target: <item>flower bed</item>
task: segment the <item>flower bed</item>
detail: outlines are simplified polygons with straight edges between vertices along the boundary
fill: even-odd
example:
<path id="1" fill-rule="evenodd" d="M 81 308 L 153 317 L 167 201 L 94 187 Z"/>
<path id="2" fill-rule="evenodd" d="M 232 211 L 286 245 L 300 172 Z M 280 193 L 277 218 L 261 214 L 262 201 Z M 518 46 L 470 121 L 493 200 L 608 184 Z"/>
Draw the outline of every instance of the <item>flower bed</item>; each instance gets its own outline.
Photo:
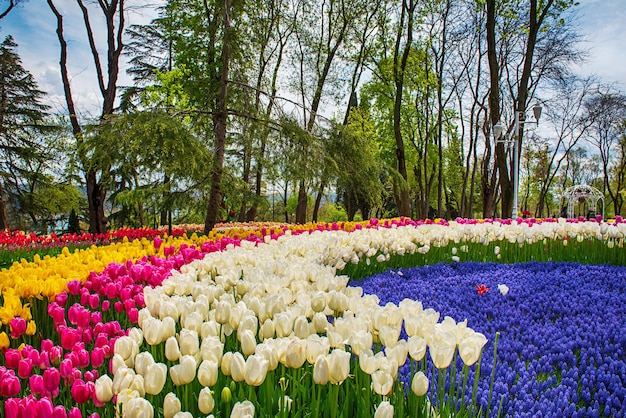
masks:
<path id="1" fill-rule="evenodd" d="M 424 305 L 453 318 L 464 319 L 490 340 L 483 353 L 481 374 L 488 377 L 492 374 L 493 351 L 496 332 L 500 332 L 493 390 L 490 395 L 489 379 L 483 379 L 478 390 L 478 403 L 486 409 L 489 396 L 493 398 L 491 414 L 495 415 L 500 407 L 503 416 L 528 417 L 540 415 L 544 417 L 562 417 L 619 416 L 626 408 L 626 336 L 623 328 L 626 315 L 626 267 L 591 266 L 574 263 L 532 263 L 509 265 L 469 262 L 454 264 L 439 264 L 427 267 L 387 271 L 356 283 L 367 293 L 377 294 L 383 304 L 409 298 L 421 300 Z M 480 293 L 476 288 L 489 290 Z M 473 380 L 473 370 L 468 379 Z"/>
<path id="2" fill-rule="evenodd" d="M 487 339 L 472 329 L 478 324 L 439 319 L 439 314 L 412 300 L 380 307 L 378 297 L 360 295 L 360 291 L 346 286 L 349 277 L 362 277 L 384 266 L 402 263 L 421 264 L 470 258 L 488 259 L 564 257 L 576 249 L 620 263 L 623 259 L 624 224 L 547 222 L 420 222 L 402 219 L 393 220 L 267 228 L 261 230 L 229 229 L 229 238 L 212 233 L 193 242 L 173 241 L 138 244 L 138 252 L 111 263 L 92 264 L 96 247 L 83 252 L 91 271 L 74 277 L 65 270 L 57 272 L 56 280 L 67 287 L 49 302 L 45 286 L 29 287 L 17 281 L 2 287 L 8 330 L 0 335 L 0 346 L 5 348 L 0 364 L 0 399 L 9 417 L 37 409 L 41 414 L 114 416 L 117 409 L 132 417 L 141 414 L 192 416 L 213 412 L 214 416 L 241 416 L 252 408 L 258 416 L 318 413 L 322 416 L 357 416 L 397 416 L 429 414 L 431 406 L 441 411 L 461 408 L 461 413 L 476 414 L 485 394 L 468 383 L 466 394 L 446 391 L 433 383 L 432 367 L 437 366 L 445 380 L 449 364 L 456 352 L 471 372 Z M 401 364 L 408 364 L 412 392 L 403 391 L 397 378 Z M 20 284 L 32 307 L 7 297 Z M 13 267 L 18 269 L 49 262 L 53 271 L 55 258 Z M 28 316 L 32 310 L 38 313 L 34 333 Z M 411 328 L 405 339 L 399 339 L 401 329 Z"/>

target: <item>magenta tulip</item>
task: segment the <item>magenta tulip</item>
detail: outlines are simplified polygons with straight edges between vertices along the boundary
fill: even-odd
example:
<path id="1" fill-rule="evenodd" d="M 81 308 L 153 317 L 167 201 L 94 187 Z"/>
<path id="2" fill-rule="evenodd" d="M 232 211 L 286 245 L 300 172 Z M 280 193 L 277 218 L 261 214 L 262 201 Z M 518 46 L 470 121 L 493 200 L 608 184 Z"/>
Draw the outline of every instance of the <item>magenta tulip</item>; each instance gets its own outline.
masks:
<path id="1" fill-rule="evenodd" d="M 67 411 L 65 407 L 60 405 L 55 407 L 54 406 L 52 418 L 67 418 Z"/>
<path id="2" fill-rule="evenodd" d="M 102 322 L 102 312 L 100 311 L 96 311 L 91 313 L 91 323 L 94 324 L 94 325 Z"/>
<path id="3" fill-rule="evenodd" d="M 69 411 L 68 418 L 83 418 L 82 415 L 81 410 L 76 407 L 74 407 Z"/>
<path id="4" fill-rule="evenodd" d="M 134 307 L 127 311 L 127 314 L 130 322 L 134 324 L 138 323 L 138 319 L 139 313 L 138 309 Z"/>
<path id="5" fill-rule="evenodd" d="M 94 390 L 94 386 L 93 382 L 86 382 L 81 379 L 76 379 L 73 383 L 71 387 L 71 394 L 73 398 L 78 404 L 82 404 L 86 402 L 91 399 Z"/>
<path id="6" fill-rule="evenodd" d="M 123 310 L 123 305 L 121 301 L 118 301 L 114 303 L 114 308 L 117 313 L 121 313 Z"/>
<path id="7" fill-rule="evenodd" d="M 19 399 L 15 398 L 11 398 L 6 400 L 4 404 L 4 408 L 6 416 L 6 418 L 18 418 L 20 415 L 20 410 Z"/>
<path id="8" fill-rule="evenodd" d="M 62 360 L 59 367 L 60 375 L 64 379 L 68 377 L 72 374 L 73 367 L 72 360 L 69 358 L 65 358 L 67 359 Z"/>
<path id="9" fill-rule="evenodd" d="M 53 406 L 52 402 L 49 398 L 45 397 L 44 397 L 40 399 L 39 400 L 37 404 L 37 416 L 40 417 L 52 417 L 53 415 Z"/>
<path id="10" fill-rule="evenodd" d="M 89 307 L 93 310 L 97 309 L 99 307 L 100 303 L 100 298 L 98 294 L 91 294 L 89 300 Z"/>
<path id="11" fill-rule="evenodd" d="M 62 292 L 62 293 L 56 295 L 55 299 L 54 301 L 60 306 L 64 307 L 68 299 L 68 295 L 66 292 Z"/>
<path id="12" fill-rule="evenodd" d="M 20 360 L 18 364 L 18 375 L 21 379 L 25 379 L 29 378 L 32 373 L 33 366 L 33 362 L 30 358 L 26 358 L 21 360 Z"/>
<path id="13" fill-rule="evenodd" d="M 109 310 L 110 308 L 110 301 L 108 300 L 104 300 L 102 303 L 101 309 L 105 312 Z"/>
<path id="14" fill-rule="evenodd" d="M 54 390 L 59 388 L 61 377 L 59 370 L 55 368 L 49 368 L 44 371 L 43 376 L 43 381 L 45 389 L 49 392 L 53 392 Z"/>
<path id="15" fill-rule="evenodd" d="M 11 336 L 13 339 L 17 339 L 25 333 L 27 325 L 26 321 L 23 318 L 19 317 L 14 317 L 9 323 L 11 331 Z"/>
<path id="16" fill-rule="evenodd" d="M 101 367 L 104 363 L 105 357 L 105 351 L 101 348 L 94 348 L 90 355 L 91 359 L 91 363 L 93 367 L 97 368 Z"/>
<path id="17" fill-rule="evenodd" d="M 0 382 L 0 396 L 7 397 L 7 398 L 16 396 L 20 392 L 21 388 L 20 382 L 18 378 L 12 371 L 8 371 L 2 376 L 2 380 Z"/>
<path id="18" fill-rule="evenodd" d="M 19 362 L 21 359 L 21 354 L 18 350 L 9 348 L 4 354 L 6 367 L 12 369 L 17 369 L 18 367 Z"/>
<path id="19" fill-rule="evenodd" d="M 42 375 L 35 374 L 29 377 L 29 384 L 31 392 L 35 395 L 39 397 L 43 397 L 46 393 L 46 389 L 44 383 L 44 379 Z"/>

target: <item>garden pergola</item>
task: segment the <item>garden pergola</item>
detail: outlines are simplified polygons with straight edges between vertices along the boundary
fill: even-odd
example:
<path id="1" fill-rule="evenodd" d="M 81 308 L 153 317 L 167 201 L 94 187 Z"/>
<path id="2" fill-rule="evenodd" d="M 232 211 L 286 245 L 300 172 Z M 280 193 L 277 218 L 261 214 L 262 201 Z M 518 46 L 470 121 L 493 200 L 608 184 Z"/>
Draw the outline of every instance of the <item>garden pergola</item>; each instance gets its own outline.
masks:
<path id="1" fill-rule="evenodd" d="M 568 201 L 567 210 L 569 217 L 576 217 L 574 214 L 574 210 L 577 203 L 583 203 L 583 216 L 588 215 L 591 211 L 595 215 L 597 212 L 597 207 L 598 201 L 602 200 L 602 218 L 604 218 L 604 195 L 596 188 L 586 185 L 575 185 L 565 190 L 562 196 Z"/>

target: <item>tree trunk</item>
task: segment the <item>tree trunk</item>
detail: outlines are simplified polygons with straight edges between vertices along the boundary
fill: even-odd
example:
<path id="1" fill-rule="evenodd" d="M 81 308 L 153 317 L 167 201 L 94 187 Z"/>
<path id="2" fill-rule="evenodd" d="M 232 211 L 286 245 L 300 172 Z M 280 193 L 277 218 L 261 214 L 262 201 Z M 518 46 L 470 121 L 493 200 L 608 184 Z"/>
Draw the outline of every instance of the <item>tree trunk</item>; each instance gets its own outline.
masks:
<path id="1" fill-rule="evenodd" d="M 397 170 L 405 182 L 396 186 L 395 198 L 399 216 L 411 217 L 411 211 L 408 184 L 408 174 L 406 166 L 406 160 L 404 142 L 401 127 L 401 115 L 404 81 L 404 73 L 412 45 L 413 23 L 413 15 L 415 7 L 413 0 L 409 0 L 407 6 L 407 2 L 403 2 L 402 7 L 402 14 L 396 38 L 394 53 L 394 74 L 395 90 L 394 111 L 393 115 L 394 121 L 394 136 L 396 144 L 396 148 Z M 400 56 L 400 48 L 405 16 L 407 19 L 407 37 L 401 57 Z"/>
<path id="2" fill-rule="evenodd" d="M 312 217 L 312 222 L 318 222 L 319 211 L 320 209 L 321 204 L 321 200 L 322 200 L 325 187 L 325 183 L 326 182 L 322 181 L 319 187 L 314 206 Z"/>
<path id="3" fill-rule="evenodd" d="M 222 180 L 224 159 L 226 140 L 226 131 L 228 115 L 227 101 L 230 45 L 230 24 L 231 0 L 225 0 L 224 4 L 223 41 L 221 63 L 221 73 L 219 83 L 219 95 L 217 99 L 217 105 L 213 117 L 213 128 L 216 142 L 215 147 L 215 153 L 213 167 L 211 177 L 211 189 L 205 222 L 204 231 L 207 235 L 212 230 L 217 222 L 219 208 L 222 198 Z"/>
<path id="4" fill-rule="evenodd" d="M 0 182 L 0 230 L 4 230 L 8 228 L 7 215 L 6 201 L 4 197 L 4 192 L 2 184 Z"/>

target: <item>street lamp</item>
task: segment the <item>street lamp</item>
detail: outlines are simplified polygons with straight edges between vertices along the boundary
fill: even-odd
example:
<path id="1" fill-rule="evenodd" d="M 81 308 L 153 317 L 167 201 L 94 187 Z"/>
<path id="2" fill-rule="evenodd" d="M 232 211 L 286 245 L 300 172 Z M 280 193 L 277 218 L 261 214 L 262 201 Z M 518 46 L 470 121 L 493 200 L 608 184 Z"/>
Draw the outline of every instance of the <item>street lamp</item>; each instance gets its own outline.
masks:
<path id="1" fill-rule="evenodd" d="M 511 219 L 517 219 L 518 215 L 518 194 L 519 172 L 519 153 L 518 151 L 520 126 L 522 129 L 524 125 L 528 123 L 538 125 L 539 120 L 542 112 L 542 106 L 536 103 L 532 108 L 534 120 L 526 120 L 526 115 L 525 111 L 519 111 L 514 109 L 514 121 L 513 132 L 509 135 L 503 135 L 503 125 L 498 121 L 493 127 L 493 134 L 496 142 L 502 142 L 508 144 L 513 144 L 513 177 L 513 205 Z"/>

